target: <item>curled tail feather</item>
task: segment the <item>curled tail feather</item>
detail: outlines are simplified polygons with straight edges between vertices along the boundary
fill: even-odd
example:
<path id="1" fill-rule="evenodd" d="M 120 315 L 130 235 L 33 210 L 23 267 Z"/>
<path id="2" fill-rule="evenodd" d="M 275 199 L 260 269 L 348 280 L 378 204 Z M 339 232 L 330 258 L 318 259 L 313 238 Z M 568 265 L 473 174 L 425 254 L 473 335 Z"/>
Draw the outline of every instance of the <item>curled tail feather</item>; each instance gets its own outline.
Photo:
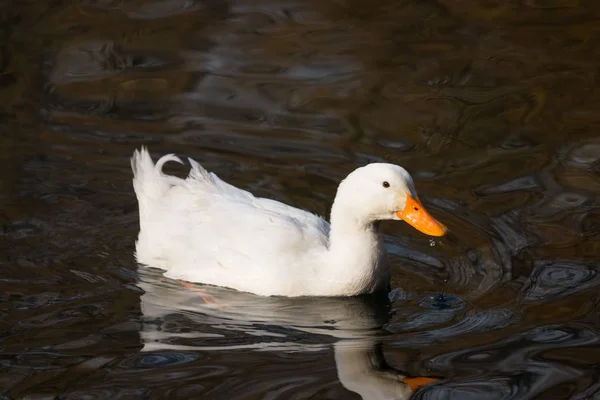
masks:
<path id="1" fill-rule="evenodd" d="M 252 201 L 255 197 L 248 192 L 237 188 L 223 181 L 213 173 L 209 172 L 193 159 L 188 159 L 191 169 L 186 180 L 174 176 L 166 175 L 162 172 L 163 165 L 171 160 L 183 164 L 180 158 L 171 153 L 162 157 L 154 164 L 146 147 L 143 146 L 140 150 L 135 150 L 131 160 L 131 164 L 134 176 L 133 181 L 134 188 L 140 205 L 140 210 L 146 210 L 149 200 L 162 198 L 172 186 L 181 186 L 199 193 L 210 193 L 248 201 Z"/>
<path id="2" fill-rule="evenodd" d="M 152 198 L 154 199 L 162 197 L 168 191 L 171 186 L 183 184 L 183 180 L 173 176 L 166 175 L 162 172 L 162 168 L 166 162 L 173 161 L 184 164 L 176 155 L 169 154 L 162 157 L 154 164 L 146 147 L 142 146 L 140 150 L 135 150 L 131 159 L 131 165 L 134 177 L 133 182 L 134 188 L 139 202 L 144 198 Z"/>

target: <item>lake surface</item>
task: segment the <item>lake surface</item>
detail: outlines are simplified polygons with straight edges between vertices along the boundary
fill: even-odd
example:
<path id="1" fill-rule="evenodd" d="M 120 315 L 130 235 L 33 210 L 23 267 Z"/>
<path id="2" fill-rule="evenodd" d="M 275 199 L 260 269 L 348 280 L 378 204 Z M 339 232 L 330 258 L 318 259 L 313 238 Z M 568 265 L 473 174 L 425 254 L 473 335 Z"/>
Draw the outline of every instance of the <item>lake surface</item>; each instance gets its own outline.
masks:
<path id="1" fill-rule="evenodd" d="M 0 399 L 342 399 L 388 399 L 396 389 L 401 375 L 438 377 L 439 381 L 415 391 L 415 399 L 600 399 L 600 200 L 600 2 L 580 0 L 476 1 L 374 1 L 66 0 L 2 2 L 0 15 Z M 433 241 L 402 223 L 384 223 L 382 227 L 393 262 L 392 291 L 387 299 L 299 299 L 263 298 L 217 288 L 203 288 L 229 305 L 225 308 L 205 303 L 194 291 L 136 264 L 132 253 L 139 225 L 128 157 L 141 145 L 147 145 L 155 158 L 168 152 L 192 158 L 236 186 L 327 216 L 339 180 L 356 167 L 381 160 L 402 165 L 412 173 L 424 206 L 450 229 L 450 236 Z M 169 165 L 166 171 L 182 176 L 188 172 L 182 166 Z"/>

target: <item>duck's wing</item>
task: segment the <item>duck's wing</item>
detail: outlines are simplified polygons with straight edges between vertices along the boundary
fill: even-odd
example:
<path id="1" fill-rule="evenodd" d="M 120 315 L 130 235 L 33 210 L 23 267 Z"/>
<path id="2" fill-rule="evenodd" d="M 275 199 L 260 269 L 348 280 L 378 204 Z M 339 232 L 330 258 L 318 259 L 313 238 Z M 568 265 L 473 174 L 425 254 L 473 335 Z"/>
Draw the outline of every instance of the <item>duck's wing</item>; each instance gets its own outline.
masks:
<path id="1" fill-rule="evenodd" d="M 192 281 L 231 287 L 238 289 L 259 292 L 255 285 L 246 287 L 246 281 L 274 279 L 279 274 L 283 281 L 291 281 L 289 274 L 300 274 L 296 266 L 305 262 L 306 256 L 326 249 L 328 245 L 329 223 L 318 216 L 270 199 L 259 198 L 246 191 L 224 182 L 214 174 L 207 171 L 191 159 L 192 169 L 182 188 L 177 185 L 172 188 L 165 209 L 170 216 L 167 228 L 173 233 L 164 235 L 170 243 L 163 248 L 169 248 L 171 254 L 167 276 Z"/>
<path id="2" fill-rule="evenodd" d="M 207 196 L 211 198 L 211 204 L 203 203 L 213 215 L 229 214 L 228 218 L 222 219 L 230 219 L 239 213 L 236 226 L 242 224 L 247 228 L 252 228 L 260 230 L 279 227 L 283 231 L 294 231 L 300 229 L 304 235 L 314 235 L 326 241 L 329 233 L 329 223 L 322 218 L 314 214 L 282 203 L 271 199 L 256 197 L 249 192 L 238 188 L 222 180 L 215 174 L 207 171 L 194 160 L 189 159 L 192 168 L 186 182 L 191 191 L 200 201 Z"/>
<path id="3" fill-rule="evenodd" d="M 189 189 L 199 195 L 208 194 L 222 196 L 230 200 L 250 202 L 255 198 L 250 192 L 240 189 L 220 179 L 216 174 L 209 172 L 193 159 L 187 158 L 192 168 L 191 169 L 189 175 L 185 181 Z"/>

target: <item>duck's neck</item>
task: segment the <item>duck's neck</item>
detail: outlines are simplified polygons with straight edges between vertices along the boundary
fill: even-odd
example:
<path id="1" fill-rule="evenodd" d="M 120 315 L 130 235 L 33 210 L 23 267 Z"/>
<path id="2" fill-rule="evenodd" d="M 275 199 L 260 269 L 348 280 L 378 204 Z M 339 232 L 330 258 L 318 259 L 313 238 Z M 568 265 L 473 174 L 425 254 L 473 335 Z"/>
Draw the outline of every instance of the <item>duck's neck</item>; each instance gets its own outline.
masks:
<path id="1" fill-rule="evenodd" d="M 336 202 L 333 206 L 330 220 L 331 224 L 329 240 L 329 248 L 327 256 L 327 264 L 324 269 L 327 276 L 323 276 L 324 282 L 329 282 L 340 291 L 339 295 L 353 295 L 371 292 L 385 288 L 388 283 L 388 274 L 387 255 L 379 233 L 379 225 L 378 221 L 353 216 L 353 212 L 342 204 Z"/>

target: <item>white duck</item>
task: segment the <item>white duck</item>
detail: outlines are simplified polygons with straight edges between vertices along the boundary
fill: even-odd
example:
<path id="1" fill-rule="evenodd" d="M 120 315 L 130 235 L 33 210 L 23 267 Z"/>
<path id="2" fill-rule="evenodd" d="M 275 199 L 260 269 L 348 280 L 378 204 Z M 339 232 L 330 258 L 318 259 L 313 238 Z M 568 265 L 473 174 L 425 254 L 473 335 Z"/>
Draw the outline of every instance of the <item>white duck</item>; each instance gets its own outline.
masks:
<path id="1" fill-rule="evenodd" d="M 265 198 L 258 198 L 221 180 L 213 173 L 209 173 L 193 160 L 189 159 L 192 168 L 187 179 L 162 174 L 162 166 L 169 161 L 183 162 L 172 154 L 163 156 L 154 164 L 146 148 L 134 152 L 131 162 L 134 175 L 133 184 L 139 205 L 140 230 L 136 248 L 136 257 L 139 263 L 164 270 L 169 278 L 227 287 L 264 296 L 352 296 L 386 289 L 389 283 L 387 254 L 378 230 L 378 220 L 403 220 L 428 235 L 443 236 L 447 229 L 427 213 L 419 201 L 411 177 L 406 170 L 393 164 L 375 163 L 356 169 L 340 183 L 331 211 L 331 224 L 311 213 Z"/>

